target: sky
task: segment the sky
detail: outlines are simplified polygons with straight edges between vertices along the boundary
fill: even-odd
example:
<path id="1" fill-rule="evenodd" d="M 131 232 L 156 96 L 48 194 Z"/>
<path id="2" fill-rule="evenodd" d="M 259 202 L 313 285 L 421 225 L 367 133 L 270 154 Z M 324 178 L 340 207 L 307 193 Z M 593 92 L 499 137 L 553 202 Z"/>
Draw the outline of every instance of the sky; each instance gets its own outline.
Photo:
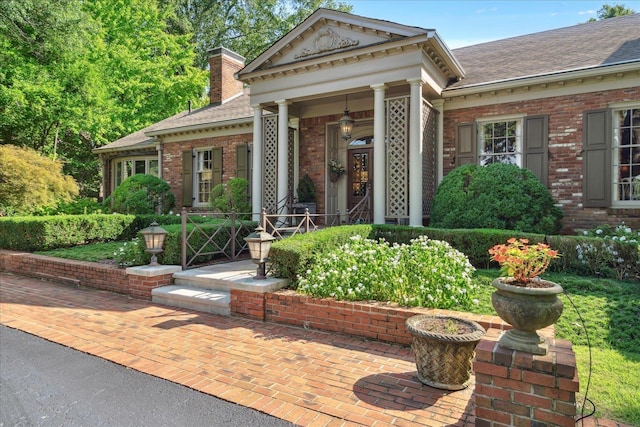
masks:
<path id="1" fill-rule="evenodd" d="M 450 49 L 511 37 L 584 23 L 590 18 L 596 18 L 598 10 L 605 4 L 621 4 L 640 13 L 640 0 L 609 0 L 589 1 L 571 0 L 565 1 L 553 0 L 490 1 L 414 0 L 346 0 L 352 5 L 354 14 L 372 18 L 382 19 L 402 24 L 430 29 L 435 29 Z"/>

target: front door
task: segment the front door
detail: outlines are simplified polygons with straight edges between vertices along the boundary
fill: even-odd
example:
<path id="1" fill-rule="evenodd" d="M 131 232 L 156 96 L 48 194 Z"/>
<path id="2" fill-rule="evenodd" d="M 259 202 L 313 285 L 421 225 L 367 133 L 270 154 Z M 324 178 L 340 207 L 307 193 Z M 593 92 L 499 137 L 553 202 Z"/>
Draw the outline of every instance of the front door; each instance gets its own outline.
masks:
<path id="1" fill-rule="evenodd" d="M 372 185 L 372 148 L 357 148 L 348 150 L 348 208 L 350 212 L 364 199 L 367 194 L 367 187 Z M 370 191 L 374 190 L 370 187 Z"/>

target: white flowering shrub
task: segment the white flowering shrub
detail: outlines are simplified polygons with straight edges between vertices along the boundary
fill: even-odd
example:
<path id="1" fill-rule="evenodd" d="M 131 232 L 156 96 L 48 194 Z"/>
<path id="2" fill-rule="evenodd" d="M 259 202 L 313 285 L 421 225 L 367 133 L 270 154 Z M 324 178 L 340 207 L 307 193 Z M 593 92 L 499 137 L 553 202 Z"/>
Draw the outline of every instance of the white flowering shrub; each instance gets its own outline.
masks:
<path id="1" fill-rule="evenodd" d="M 382 240 L 378 242 L 358 236 L 352 236 L 350 242 L 327 254 L 302 276 L 298 276 L 298 291 L 317 297 L 331 297 L 341 300 L 372 300 L 396 302 L 404 306 L 436 307 L 445 309 L 454 306 L 467 306 L 472 303 L 471 296 L 475 287 L 472 280 L 472 275 L 475 270 L 466 256 L 443 241 L 431 240 L 424 236 L 411 240 L 410 244 L 397 244 L 391 245 Z"/>
<path id="2" fill-rule="evenodd" d="M 124 242 L 114 253 L 114 258 L 118 263 L 119 266 L 124 267 L 134 266 L 148 264 L 151 258 L 151 255 L 145 251 L 145 243 L 138 238 L 135 238 L 128 242 Z"/>
<path id="3" fill-rule="evenodd" d="M 581 232 L 585 236 L 599 238 L 590 242 L 580 242 L 575 246 L 577 260 L 590 275 L 616 278 L 621 280 L 637 278 L 637 274 L 640 269 L 640 233 L 622 224 L 617 226 L 605 225 Z"/>

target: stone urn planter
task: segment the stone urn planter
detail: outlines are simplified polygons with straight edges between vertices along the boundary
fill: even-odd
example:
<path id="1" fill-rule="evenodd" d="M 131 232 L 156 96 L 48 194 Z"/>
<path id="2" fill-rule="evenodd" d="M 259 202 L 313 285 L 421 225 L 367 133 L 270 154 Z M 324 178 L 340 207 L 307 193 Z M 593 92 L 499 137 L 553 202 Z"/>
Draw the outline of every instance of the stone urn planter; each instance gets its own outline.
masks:
<path id="1" fill-rule="evenodd" d="M 563 290 L 561 286 L 553 282 L 540 279 L 533 280 L 525 286 L 520 286 L 509 284 L 515 280 L 506 276 L 493 280 L 492 285 L 497 289 L 492 295 L 492 303 L 495 310 L 501 319 L 513 326 L 513 328 L 504 333 L 499 340 L 499 345 L 504 348 L 526 352 L 539 355 L 545 355 L 548 351 L 548 340 L 536 332 L 553 324 L 559 319 L 563 311 L 563 303 L 558 296 Z"/>
<path id="2" fill-rule="evenodd" d="M 416 315 L 409 318 L 405 321 L 405 326 L 413 338 L 411 346 L 415 356 L 418 377 L 422 383 L 435 388 L 450 390 L 460 390 L 465 388 L 471 383 L 472 365 L 472 360 L 475 355 L 475 348 L 486 331 L 478 323 L 468 320 L 451 316 Z"/>

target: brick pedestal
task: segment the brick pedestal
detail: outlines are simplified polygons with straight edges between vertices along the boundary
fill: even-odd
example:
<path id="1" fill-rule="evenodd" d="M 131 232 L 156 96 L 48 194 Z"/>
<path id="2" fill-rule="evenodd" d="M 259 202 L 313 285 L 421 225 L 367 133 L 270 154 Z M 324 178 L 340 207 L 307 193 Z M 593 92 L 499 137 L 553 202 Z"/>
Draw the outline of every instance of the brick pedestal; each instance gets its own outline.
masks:
<path id="1" fill-rule="evenodd" d="M 476 426 L 530 426 L 534 427 L 551 426 L 562 426 L 571 427 L 575 426 L 576 405 L 575 395 L 579 388 L 575 356 L 570 342 L 551 338 L 548 355 L 542 356 L 500 348 L 497 343 L 499 331 L 493 331 L 476 347 L 476 358 L 473 366 L 476 384 L 474 393 L 476 416 Z"/>
<path id="2" fill-rule="evenodd" d="M 134 297 L 138 297 L 147 299 L 151 299 L 151 291 L 155 288 L 170 285 L 173 281 L 173 273 L 177 272 L 182 270 L 181 266 L 169 265 L 159 265 L 157 266 L 140 266 L 127 268 L 126 272 L 129 278 L 126 293 Z"/>

